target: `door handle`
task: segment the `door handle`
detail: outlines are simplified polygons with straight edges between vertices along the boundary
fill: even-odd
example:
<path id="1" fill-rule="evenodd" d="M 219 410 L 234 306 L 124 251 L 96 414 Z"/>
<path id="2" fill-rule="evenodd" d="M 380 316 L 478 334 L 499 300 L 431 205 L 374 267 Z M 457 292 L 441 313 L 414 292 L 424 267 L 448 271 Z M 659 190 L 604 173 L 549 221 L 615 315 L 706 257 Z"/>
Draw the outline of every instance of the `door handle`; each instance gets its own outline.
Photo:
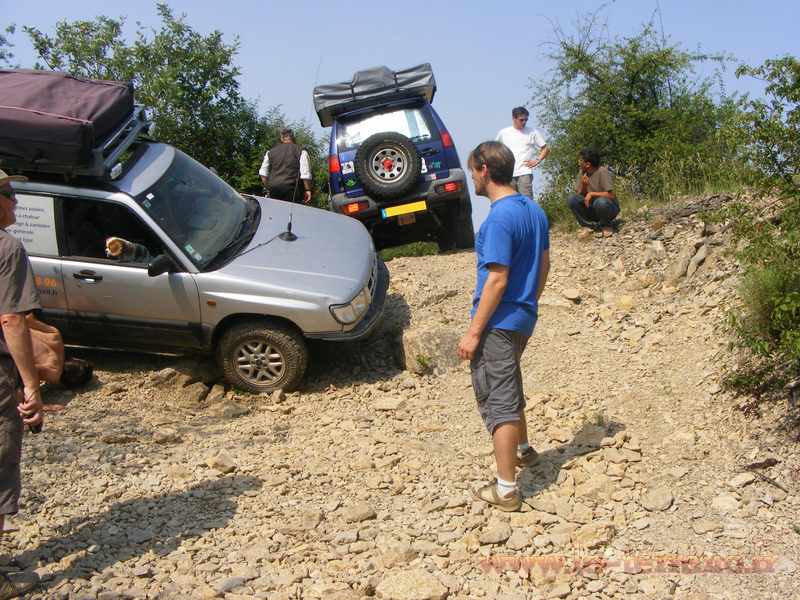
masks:
<path id="1" fill-rule="evenodd" d="M 90 270 L 83 270 L 73 274 L 73 278 L 84 281 L 88 283 L 96 283 L 102 281 L 103 277 Z"/>
<path id="2" fill-rule="evenodd" d="M 432 156 L 438 153 L 438 151 L 434 148 L 428 148 L 424 150 L 421 153 L 422 156 L 427 157 Z"/>

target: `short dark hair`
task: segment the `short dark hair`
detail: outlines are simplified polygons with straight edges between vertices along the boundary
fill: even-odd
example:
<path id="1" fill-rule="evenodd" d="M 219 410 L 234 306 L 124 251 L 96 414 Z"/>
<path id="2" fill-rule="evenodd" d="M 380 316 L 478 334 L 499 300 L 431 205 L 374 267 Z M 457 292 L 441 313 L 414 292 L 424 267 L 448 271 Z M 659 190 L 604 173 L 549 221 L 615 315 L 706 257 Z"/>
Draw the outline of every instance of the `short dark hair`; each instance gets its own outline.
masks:
<path id="1" fill-rule="evenodd" d="M 592 148 L 583 148 L 579 153 L 580 158 L 585 161 L 590 163 L 594 167 L 596 168 L 600 166 L 600 154 L 596 149 Z"/>
<path id="2" fill-rule="evenodd" d="M 521 106 L 512 109 L 512 118 L 516 118 L 522 116 L 528 117 L 529 116 L 529 112 L 525 107 Z"/>
<path id="3" fill-rule="evenodd" d="M 498 184 L 510 184 L 513 176 L 515 160 L 513 154 L 509 148 L 503 144 L 495 141 L 488 141 L 480 144 L 470 153 L 468 161 L 468 166 L 474 169 L 478 169 L 485 165 L 488 167 L 489 176 L 492 181 Z"/>
<path id="4" fill-rule="evenodd" d="M 289 137 L 294 143 L 296 140 L 293 131 L 289 128 L 283 128 L 280 133 L 281 138 L 285 137 Z"/>

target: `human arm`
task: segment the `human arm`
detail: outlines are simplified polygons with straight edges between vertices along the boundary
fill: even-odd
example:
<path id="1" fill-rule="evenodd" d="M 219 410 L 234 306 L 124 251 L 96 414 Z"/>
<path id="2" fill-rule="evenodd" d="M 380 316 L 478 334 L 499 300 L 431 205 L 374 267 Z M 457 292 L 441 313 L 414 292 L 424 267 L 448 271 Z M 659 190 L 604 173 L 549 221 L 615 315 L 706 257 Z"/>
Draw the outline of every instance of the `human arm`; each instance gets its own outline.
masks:
<path id="1" fill-rule="evenodd" d="M 23 382 L 23 401 L 18 407 L 24 423 L 32 426 L 41 424 L 43 420 L 43 408 L 39 383 L 39 377 L 34 361 L 32 344 L 24 313 L 5 313 L 0 316 L 0 323 L 8 350 L 15 364 Z"/>
<path id="2" fill-rule="evenodd" d="M 585 198 L 584 202 L 587 207 L 597 198 L 607 198 L 615 202 L 616 198 L 613 188 L 613 178 L 607 167 L 600 167 L 597 173 L 598 177 L 597 186 L 600 191 L 593 191 L 591 192 L 587 190 L 584 194 Z"/>
<path id="3" fill-rule="evenodd" d="M 508 284 L 509 267 L 498 264 L 491 264 L 487 266 L 488 274 L 482 290 L 478 306 L 467 331 L 459 342 L 458 351 L 459 358 L 470 361 L 474 356 L 480 342 L 481 335 L 502 299 Z"/>
<path id="4" fill-rule="evenodd" d="M 531 168 L 535 168 L 549 155 L 550 151 L 549 146 L 545 145 L 541 147 L 538 157 L 535 159 L 524 161 L 525 165 Z"/>
<path id="5" fill-rule="evenodd" d="M 302 150 L 299 161 L 300 178 L 303 182 L 304 188 L 304 203 L 308 204 L 311 202 L 312 192 L 312 181 L 309 160 L 307 150 Z"/>
<path id="6" fill-rule="evenodd" d="M 545 249 L 541 257 L 539 269 L 538 282 L 536 297 L 538 301 L 542 294 L 550 271 L 550 266 L 549 249 Z"/>
<path id="7" fill-rule="evenodd" d="M 269 162 L 269 154 L 270 153 L 266 152 L 263 159 L 262 164 L 259 170 L 259 174 L 264 188 L 266 189 L 268 184 Z"/>

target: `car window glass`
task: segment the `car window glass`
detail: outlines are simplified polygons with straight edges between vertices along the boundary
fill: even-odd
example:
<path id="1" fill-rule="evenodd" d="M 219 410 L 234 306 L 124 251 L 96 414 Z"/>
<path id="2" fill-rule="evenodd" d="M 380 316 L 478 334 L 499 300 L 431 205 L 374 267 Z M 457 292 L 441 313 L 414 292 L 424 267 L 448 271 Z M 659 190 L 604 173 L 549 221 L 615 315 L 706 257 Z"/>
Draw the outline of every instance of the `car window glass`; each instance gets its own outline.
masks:
<path id="1" fill-rule="evenodd" d="M 356 147 L 369 137 L 377 133 L 388 132 L 395 132 L 406 136 L 415 142 L 419 142 L 431 139 L 431 133 L 420 109 L 405 109 L 371 115 L 362 120 L 345 123 L 339 129 L 339 137 L 336 142 L 339 149 Z"/>
<path id="2" fill-rule="evenodd" d="M 154 256 L 163 253 L 163 247 L 155 236 L 139 218 L 128 208 L 123 205 L 95 200 L 72 198 L 64 198 L 63 203 L 63 224 L 65 247 L 62 254 L 66 257 L 88 260 L 99 260 L 134 266 L 146 266 Z M 117 238 L 120 251 L 115 254 L 107 251 L 107 247 L 114 247 L 114 243 L 106 244 L 112 238 Z"/>
<path id="3" fill-rule="evenodd" d="M 54 197 L 34 195 L 16 192 L 17 205 L 15 211 L 16 223 L 6 230 L 19 239 L 29 255 L 40 256 L 58 256 L 58 245 L 55 224 Z"/>
<path id="4" fill-rule="evenodd" d="M 161 228 L 186 254 L 200 270 L 210 263 L 239 233 L 248 213 L 246 200 L 207 168 L 181 152 L 176 150 L 174 160 L 165 173 L 154 185 L 134 198 Z"/>

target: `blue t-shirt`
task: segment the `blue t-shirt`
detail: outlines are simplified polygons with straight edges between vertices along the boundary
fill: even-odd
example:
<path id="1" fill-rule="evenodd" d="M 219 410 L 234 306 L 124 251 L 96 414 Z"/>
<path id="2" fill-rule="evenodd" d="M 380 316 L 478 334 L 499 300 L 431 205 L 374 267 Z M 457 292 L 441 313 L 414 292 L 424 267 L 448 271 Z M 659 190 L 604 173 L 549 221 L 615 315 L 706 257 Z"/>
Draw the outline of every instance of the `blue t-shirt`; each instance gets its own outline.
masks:
<path id="1" fill-rule="evenodd" d="M 481 226 L 475 244 L 477 259 L 477 281 L 471 316 L 475 314 L 488 273 L 488 266 L 495 263 L 509 268 L 507 288 L 500 303 L 488 323 L 487 329 L 501 329 L 517 331 L 526 335 L 531 335 L 537 320 L 538 309 L 536 295 L 539 282 L 539 271 L 543 252 L 549 249 L 549 237 L 547 217 L 539 205 L 525 196 L 517 194 L 501 198 L 491 204 L 489 215 Z"/>

